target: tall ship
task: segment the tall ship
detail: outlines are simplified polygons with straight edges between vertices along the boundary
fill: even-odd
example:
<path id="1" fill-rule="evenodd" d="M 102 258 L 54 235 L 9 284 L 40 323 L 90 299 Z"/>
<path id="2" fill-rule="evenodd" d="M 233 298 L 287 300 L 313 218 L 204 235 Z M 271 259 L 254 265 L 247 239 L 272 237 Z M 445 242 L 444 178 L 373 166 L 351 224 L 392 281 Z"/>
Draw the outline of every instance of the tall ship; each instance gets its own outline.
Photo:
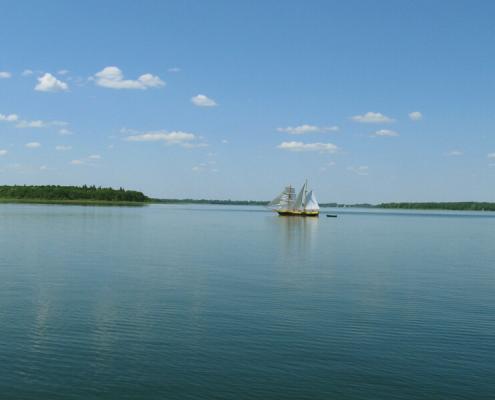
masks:
<path id="1" fill-rule="evenodd" d="M 319 205 L 313 191 L 308 189 L 307 179 L 303 186 L 296 197 L 296 189 L 290 185 L 285 188 L 282 193 L 269 203 L 268 207 L 275 211 L 282 216 L 310 216 L 319 217 Z"/>

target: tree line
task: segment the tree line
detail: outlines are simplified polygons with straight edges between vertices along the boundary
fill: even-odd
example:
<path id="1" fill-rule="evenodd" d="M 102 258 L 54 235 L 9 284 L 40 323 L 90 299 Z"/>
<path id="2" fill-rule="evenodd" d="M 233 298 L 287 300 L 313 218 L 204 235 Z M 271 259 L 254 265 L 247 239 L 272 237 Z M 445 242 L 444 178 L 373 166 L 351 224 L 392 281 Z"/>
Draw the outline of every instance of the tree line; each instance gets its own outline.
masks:
<path id="1" fill-rule="evenodd" d="M 0 185 L 0 199 L 15 200 L 78 201 L 78 200 L 89 201 L 132 202 L 149 202 L 169 204 L 205 204 L 228 205 L 252 205 L 263 206 L 268 205 L 267 201 L 196 199 L 155 199 L 149 198 L 141 192 L 132 190 L 126 190 L 122 188 L 116 189 L 106 187 L 86 186 L 36 185 Z M 451 210 L 464 211 L 495 211 L 495 203 L 487 202 L 391 202 L 374 205 L 368 204 L 357 204 L 347 205 L 335 203 L 324 203 L 319 205 L 323 207 L 361 207 L 395 209 Z"/>
<path id="2" fill-rule="evenodd" d="M 81 186 L 39 185 L 41 186 L 31 185 L 14 185 L 12 186 L 4 185 L 0 187 L 0 199 L 7 199 L 26 200 L 30 199 L 41 200 L 77 200 L 108 201 L 144 202 L 150 199 L 141 192 L 130 190 L 126 190 L 122 188 L 116 189 L 108 187 L 100 187 L 83 185 Z"/>
<path id="3" fill-rule="evenodd" d="M 222 205 L 253 205 L 264 206 L 268 205 L 268 201 L 241 200 L 225 200 L 203 199 L 151 199 L 151 201 L 155 203 L 170 204 L 199 204 Z"/>
<path id="4" fill-rule="evenodd" d="M 396 209 L 411 209 L 434 210 L 445 210 L 468 211 L 495 211 L 495 203 L 487 202 L 400 202 L 396 203 L 383 203 L 375 206 L 379 208 Z"/>

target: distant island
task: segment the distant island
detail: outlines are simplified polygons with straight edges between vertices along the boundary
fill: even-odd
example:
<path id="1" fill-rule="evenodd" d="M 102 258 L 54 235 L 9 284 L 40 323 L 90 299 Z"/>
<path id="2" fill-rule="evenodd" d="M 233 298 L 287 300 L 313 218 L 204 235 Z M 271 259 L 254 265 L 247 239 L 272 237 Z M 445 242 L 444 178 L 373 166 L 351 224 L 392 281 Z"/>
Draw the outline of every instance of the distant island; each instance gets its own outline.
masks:
<path id="1" fill-rule="evenodd" d="M 495 203 L 485 202 L 398 202 L 394 203 L 382 203 L 374 205 L 367 203 L 344 204 L 338 203 L 320 203 L 320 207 L 325 208 L 357 208 L 390 209 L 406 209 L 429 210 L 447 210 L 470 211 L 495 211 Z M 253 205 L 258 206 L 267 206 L 269 202 L 267 201 L 239 200 L 188 199 L 156 199 L 152 198 L 149 202 L 168 204 L 199 204 L 222 205 L 232 205 L 249 206 Z"/>
<path id="2" fill-rule="evenodd" d="M 0 187 L 0 202 L 48 203 L 69 204 L 84 204 L 135 205 L 144 204 L 150 199 L 141 192 L 132 190 L 126 190 L 122 188 L 117 189 L 84 185 L 80 186 L 40 185 L 16 185 L 10 186 L 4 185 Z"/>
<path id="3" fill-rule="evenodd" d="M 269 201 L 241 200 L 191 199 L 165 199 L 151 198 L 139 191 L 106 187 L 86 186 L 36 185 L 0 185 L 0 202 L 7 203 L 46 203 L 69 204 L 106 205 L 143 205 L 152 203 L 167 204 L 197 204 L 243 206 L 267 206 Z M 349 204 L 333 203 L 320 203 L 321 208 L 354 208 L 432 210 L 477 211 L 495 211 L 495 203 L 491 202 L 390 202 L 373 205 L 366 203 Z"/>
<path id="4" fill-rule="evenodd" d="M 495 203 L 491 202 L 400 202 L 396 203 L 383 203 L 373 206 L 377 208 L 390 209 L 406 209 L 429 210 L 446 210 L 469 211 L 495 211 Z"/>
<path id="5" fill-rule="evenodd" d="M 237 205 L 260 206 L 264 206 L 268 205 L 269 201 L 263 201 L 241 200 L 226 200 L 204 199 L 188 199 L 190 198 L 182 199 L 163 199 L 153 198 L 149 200 L 153 203 L 172 204 L 198 204 L 221 205 Z"/>
<path id="6" fill-rule="evenodd" d="M 267 206 L 270 201 L 249 200 L 211 199 L 192 199 L 188 198 L 184 199 L 161 199 L 153 198 L 149 200 L 154 203 L 173 204 L 201 204 L 220 205 L 261 206 Z M 354 204 L 350 205 L 334 203 L 320 203 L 320 207 L 354 207 L 367 208 L 374 207 L 373 205 L 365 203 L 361 204 Z"/>

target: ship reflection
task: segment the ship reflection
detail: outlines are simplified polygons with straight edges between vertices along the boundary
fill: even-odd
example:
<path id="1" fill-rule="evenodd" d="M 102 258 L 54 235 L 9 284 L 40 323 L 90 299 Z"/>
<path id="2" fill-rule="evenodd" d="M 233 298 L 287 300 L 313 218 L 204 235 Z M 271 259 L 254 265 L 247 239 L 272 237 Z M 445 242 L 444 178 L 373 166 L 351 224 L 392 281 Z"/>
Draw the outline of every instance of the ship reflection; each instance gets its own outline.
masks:
<path id="1" fill-rule="evenodd" d="M 279 217 L 273 218 L 274 222 L 277 226 L 278 236 L 280 239 L 280 248 L 281 254 L 285 257 L 290 257 L 293 261 L 297 261 L 300 257 L 304 257 L 316 247 L 316 242 L 318 231 L 318 227 L 319 219 L 312 217 L 297 217 Z"/>

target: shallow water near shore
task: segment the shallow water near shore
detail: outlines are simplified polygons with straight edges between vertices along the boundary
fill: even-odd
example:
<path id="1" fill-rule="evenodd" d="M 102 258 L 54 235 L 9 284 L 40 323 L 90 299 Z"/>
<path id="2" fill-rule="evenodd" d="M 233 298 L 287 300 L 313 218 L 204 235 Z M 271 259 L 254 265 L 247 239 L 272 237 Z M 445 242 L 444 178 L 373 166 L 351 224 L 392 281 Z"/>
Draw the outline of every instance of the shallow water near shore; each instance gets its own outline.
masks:
<path id="1" fill-rule="evenodd" d="M 333 209 L 339 218 L 281 218 L 258 207 L 152 205 L 144 207 L 90 207 L 51 205 L 0 204 L 0 398 L 13 399 L 491 399 L 495 389 L 495 220 L 490 213 L 361 211 Z"/>

